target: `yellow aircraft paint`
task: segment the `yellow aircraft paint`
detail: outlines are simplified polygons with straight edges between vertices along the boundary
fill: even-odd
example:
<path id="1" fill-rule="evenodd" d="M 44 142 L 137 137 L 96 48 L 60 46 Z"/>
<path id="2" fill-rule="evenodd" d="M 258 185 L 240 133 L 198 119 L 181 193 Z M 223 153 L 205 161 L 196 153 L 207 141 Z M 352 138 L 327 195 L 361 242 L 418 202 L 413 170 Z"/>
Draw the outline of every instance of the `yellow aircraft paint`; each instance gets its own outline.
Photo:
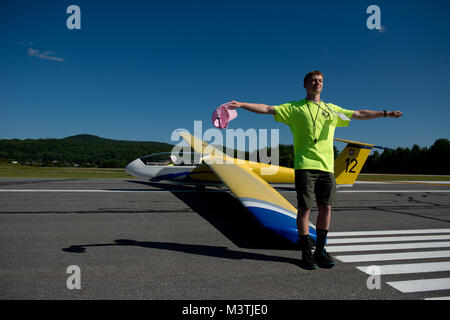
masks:
<path id="1" fill-rule="evenodd" d="M 295 172 L 293 168 L 255 162 L 234 158 L 224 155 L 221 151 L 198 138 L 186 132 L 179 132 L 183 139 L 191 145 L 195 152 L 206 155 L 203 160 L 214 157 L 217 164 L 235 164 L 244 166 L 266 182 L 272 184 L 291 184 L 295 183 Z M 348 140 L 339 139 L 335 138 L 335 140 L 348 143 L 344 150 L 340 153 L 335 161 L 334 172 L 337 185 L 352 185 L 356 180 L 374 145 Z M 211 169 L 206 166 L 200 166 L 193 170 L 191 176 L 199 180 L 219 182 L 222 180 Z"/>

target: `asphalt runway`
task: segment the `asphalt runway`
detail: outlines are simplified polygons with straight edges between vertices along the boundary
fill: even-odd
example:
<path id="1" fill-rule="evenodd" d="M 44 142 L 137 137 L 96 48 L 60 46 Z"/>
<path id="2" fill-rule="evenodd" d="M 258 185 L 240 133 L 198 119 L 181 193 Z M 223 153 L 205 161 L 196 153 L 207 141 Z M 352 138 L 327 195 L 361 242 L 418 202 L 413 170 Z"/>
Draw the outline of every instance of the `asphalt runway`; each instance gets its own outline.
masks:
<path id="1" fill-rule="evenodd" d="M 13 179 L 1 178 L 0 186 L 0 299 L 207 299 L 257 300 L 347 299 L 351 300 L 448 298 L 450 294 L 450 184 L 397 183 L 375 184 L 360 183 L 351 188 L 339 189 L 337 202 L 333 210 L 328 250 L 337 262 L 333 269 L 304 270 L 298 266 L 300 255 L 293 245 L 262 228 L 228 191 L 215 188 L 199 191 L 192 187 L 180 187 L 163 184 L 152 184 L 137 180 L 97 179 Z M 79 268 L 81 289 L 69 289 L 67 268 L 74 265 Z M 296 207 L 296 191 L 280 188 L 279 192 Z M 369 272 L 368 266 L 378 266 L 379 275 Z M 315 209 L 311 217 L 314 224 L 316 216 Z"/>

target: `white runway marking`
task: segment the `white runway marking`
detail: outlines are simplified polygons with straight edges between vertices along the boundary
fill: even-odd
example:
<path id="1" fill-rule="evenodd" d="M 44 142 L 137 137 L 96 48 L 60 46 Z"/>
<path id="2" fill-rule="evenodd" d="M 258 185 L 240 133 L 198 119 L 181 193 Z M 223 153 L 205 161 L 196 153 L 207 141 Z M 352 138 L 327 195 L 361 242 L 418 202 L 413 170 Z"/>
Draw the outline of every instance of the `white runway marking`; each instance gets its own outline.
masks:
<path id="1" fill-rule="evenodd" d="M 429 291 L 442 290 L 446 290 L 450 289 L 450 278 L 439 278 L 437 279 L 425 279 L 417 280 L 403 281 L 387 282 L 387 284 L 404 293 L 422 292 Z"/>
<path id="2" fill-rule="evenodd" d="M 383 242 L 394 242 L 413 241 L 417 241 L 440 240 L 450 240 L 450 235 L 438 235 L 436 236 L 424 236 L 390 237 L 383 237 L 361 238 L 347 238 L 329 239 L 326 244 L 339 244 L 360 243 Z"/>
<path id="3" fill-rule="evenodd" d="M 414 189 L 412 190 L 339 190 L 336 192 L 347 193 L 450 193 L 450 189 L 446 189 L 426 190 L 418 190 Z"/>
<path id="4" fill-rule="evenodd" d="M 125 190 L 117 189 L 119 190 L 97 189 L 33 189 L 0 189 L 0 193 L 17 192 L 37 192 L 60 193 L 58 192 L 85 193 L 132 193 L 147 192 L 151 193 L 166 192 L 198 192 L 200 191 L 194 190 L 183 190 L 179 189 L 171 190 L 131 190 Z M 347 193 L 450 193 L 450 189 L 424 190 L 419 190 L 416 189 L 412 190 L 339 190 L 336 192 Z M 205 190 L 200 192 L 224 192 L 226 189 L 222 190 Z M 282 193 L 296 192 L 296 190 L 281 190 Z"/>
<path id="5" fill-rule="evenodd" d="M 429 298 L 425 298 L 425 300 L 450 300 L 450 296 L 446 296 L 448 297 L 443 297 Z"/>
<path id="6" fill-rule="evenodd" d="M 383 261 L 383 265 L 376 265 L 384 282 L 403 293 L 416 293 L 441 290 L 447 290 L 442 292 L 442 297 L 437 296 L 429 299 L 436 300 L 449 300 L 450 278 L 418 279 L 398 281 L 389 281 L 389 276 L 398 275 L 421 274 L 425 278 L 428 273 L 443 272 L 447 275 L 450 270 L 450 250 L 416 251 L 412 250 L 423 248 L 450 248 L 450 242 L 438 240 L 449 240 L 450 229 L 417 229 L 415 230 L 392 230 L 337 232 L 330 233 L 328 241 L 331 245 L 326 247 L 328 252 L 358 252 L 367 251 L 363 254 L 343 255 L 334 256 L 338 260 L 345 263 L 354 263 Z M 372 275 L 368 266 L 356 266 L 356 269 L 368 274 Z M 369 237 L 374 235 L 378 236 L 391 235 L 401 235 L 396 237 Z M 356 243 L 371 242 L 376 242 L 376 244 L 368 245 L 359 245 Z M 394 263 L 399 260 L 411 260 L 411 263 Z M 425 236 L 400 236 L 406 234 L 421 234 Z M 425 261 L 428 259 L 444 259 L 447 261 Z M 369 253 L 373 251 L 383 251 L 393 251 L 386 253 Z M 353 243 L 356 245 L 335 245 L 339 243 Z M 410 241 L 403 243 L 391 243 L 397 241 Z M 428 240 L 428 242 L 416 242 L 414 241 Z M 398 251 L 404 249 L 409 250 L 405 252 Z M 424 261 L 417 264 L 417 260 Z M 355 238 L 347 238 L 352 236 Z"/>
<path id="7" fill-rule="evenodd" d="M 383 265 L 379 265 L 381 275 L 405 274 L 416 273 L 433 272 L 450 271 L 450 262 L 431 262 L 429 263 L 417 263 L 403 264 Z M 369 267 L 365 266 L 357 266 L 356 268 L 370 275 L 371 273 L 367 271 Z"/>
<path id="8" fill-rule="evenodd" d="M 0 192 L 37 192 L 60 193 L 64 192 L 73 193 L 131 193 L 148 192 L 152 193 L 165 192 L 200 192 L 195 190 L 184 190 L 180 189 L 170 190 L 118 190 L 86 189 L 66 189 L 68 190 L 60 189 L 0 189 Z M 220 190 L 204 190 L 203 192 L 223 192 Z"/>
<path id="9" fill-rule="evenodd" d="M 412 234 L 425 234 L 446 233 L 450 233 L 450 227 L 445 229 L 423 229 L 401 230 L 387 230 L 365 231 L 361 231 L 339 232 L 329 232 L 328 235 L 329 238 L 334 237 L 358 236 L 384 235 L 389 235 Z"/>
<path id="10" fill-rule="evenodd" d="M 385 190 L 387 189 L 381 190 L 342 190 L 338 189 L 337 192 L 340 193 L 450 193 L 450 189 L 432 189 L 422 190 L 418 189 L 404 190 L 406 189 L 398 190 Z M 284 193 L 295 192 L 297 191 L 295 190 L 277 190 L 282 192 Z"/>
<path id="11" fill-rule="evenodd" d="M 450 257 L 450 250 L 444 250 L 442 251 L 432 251 L 410 252 L 391 253 L 379 254 L 353 255 L 348 255 L 336 256 L 336 259 L 346 263 L 353 262 L 365 262 L 384 261 L 407 260 L 419 259 L 436 258 L 445 258 Z"/>
<path id="12" fill-rule="evenodd" d="M 393 180 L 391 181 L 384 181 L 386 182 L 380 181 L 356 181 L 353 183 L 358 184 L 386 184 L 401 183 L 405 183 L 424 184 L 436 184 L 449 185 L 450 183 L 450 181 L 423 181 L 425 180 L 420 181 L 410 180 L 412 181 Z"/>
<path id="13" fill-rule="evenodd" d="M 429 248 L 433 248 L 450 247 L 450 242 L 420 242 L 416 243 L 392 244 L 370 245 L 363 245 L 341 246 L 327 246 L 327 251 L 331 253 L 336 252 L 346 252 L 369 251 L 376 251 L 391 250 L 410 249 Z"/>

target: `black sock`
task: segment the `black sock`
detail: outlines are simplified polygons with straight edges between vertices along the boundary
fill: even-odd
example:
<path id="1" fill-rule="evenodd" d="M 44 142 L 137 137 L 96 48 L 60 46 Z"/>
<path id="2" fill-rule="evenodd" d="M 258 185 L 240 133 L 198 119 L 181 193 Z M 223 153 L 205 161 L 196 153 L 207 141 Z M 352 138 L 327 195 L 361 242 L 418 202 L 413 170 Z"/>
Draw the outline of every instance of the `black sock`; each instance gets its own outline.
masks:
<path id="1" fill-rule="evenodd" d="M 328 230 L 320 229 L 316 229 L 317 238 L 316 241 L 316 251 L 323 251 L 325 244 L 325 243 L 327 236 Z"/>
<path id="2" fill-rule="evenodd" d="M 309 236 L 308 234 L 306 235 L 299 235 L 299 243 L 300 249 L 301 251 L 305 251 L 309 249 Z"/>

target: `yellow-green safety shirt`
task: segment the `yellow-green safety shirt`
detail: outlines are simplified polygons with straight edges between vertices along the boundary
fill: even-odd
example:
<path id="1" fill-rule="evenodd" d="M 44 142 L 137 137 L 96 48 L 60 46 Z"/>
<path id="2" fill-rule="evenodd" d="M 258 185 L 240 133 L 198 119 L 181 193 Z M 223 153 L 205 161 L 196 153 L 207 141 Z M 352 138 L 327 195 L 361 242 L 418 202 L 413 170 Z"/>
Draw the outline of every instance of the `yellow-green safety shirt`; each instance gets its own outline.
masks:
<path id="1" fill-rule="evenodd" d="M 334 160 L 333 143 L 335 127 L 347 127 L 354 111 L 345 109 L 333 104 L 321 102 L 317 103 L 303 99 L 303 100 L 290 102 L 280 105 L 274 106 L 275 110 L 274 119 L 289 126 L 293 135 L 294 141 L 294 154 L 295 156 L 294 169 L 310 169 L 330 172 L 334 172 Z"/>

